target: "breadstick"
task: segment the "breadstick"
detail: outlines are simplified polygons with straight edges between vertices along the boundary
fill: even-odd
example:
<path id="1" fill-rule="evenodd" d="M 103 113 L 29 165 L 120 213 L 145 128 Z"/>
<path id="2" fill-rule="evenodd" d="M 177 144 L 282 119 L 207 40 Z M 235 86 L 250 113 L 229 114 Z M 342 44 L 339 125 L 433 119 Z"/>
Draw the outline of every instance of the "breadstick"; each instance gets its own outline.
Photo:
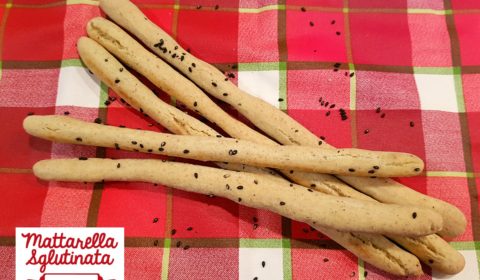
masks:
<path id="1" fill-rule="evenodd" d="M 199 112 L 207 119 L 216 119 L 216 124 L 221 127 L 224 131 L 236 138 L 259 142 L 263 136 L 250 129 L 243 123 L 231 117 L 219 107 L 194 84 L 171 67 L 155 55 L 145 50 L 142 46 L 119 27 L 113 23 L 103 18 L 98 17 L 89 21 L 87 25 L 88 36 L 98 42 L 110 52 L 131 67 L 154 83 L 158 88 L 177 99 L 193 111 Z M 79 45 L 79 51 L 81 50 L 86 57 L 89 48 L 81 48 Z M 181 53 L 177 54 L 170 54 L 180 59 Z"/>
<path id="2" fill-rule="evenodd" d="M 352 199 L 329 196 L 318 192 L 310 191 L 304 187 L 286 182 L 280 185 L 278 180 L 271 181 L 265 177 L 260 178 L 257 174 L 239 172 L 183 163 L 165 162 L 158 160 L 131 160 L 91 159 L 82 158 L 78 159 L 46 160 L 35 163 L 34 172 L 37 177 L 46 180 L 63 180 L 85 182 L 112 181 L 144 181 L 157 183 L 188 191 L 205 194 L 210 194 L 236 201 L 243 205 L 263 209 L 267 209 L 286 217 L 296 220 L 343 231 L 352 231 L 376 233 L 386 233 L 413 236 L 419 236 L 429 234 L 439 230 L 442 225 L 441 217 L 433 211 L 419 207 L 411 207 L 365 202 Z"/>
<path id="3" fill-rule="evenodd" d="M 409 165 L 418 166 L 415 157 L 405 154 L 377 152 L 373 155 L 371 152 L 354 149 L 324 149 L 296 146 L 281 146 L 261 145 L 246 141 L 227 138 L 222 138 L 176 135 L 116 127 L 86 122 L 63 116 L 30 116 L 24 120 L 24 129 L 32 135 L 54 141 L 66 143 L 118 148 L 126 150 L 152 153 L 204 161 L 215 161 L 239 163 L 256 166 L 331 173 L 355 173 L 361 175 L 368 176 L 369 169 L 373 169 L 372 166 L 381 166 L 380 170 L 384 170 L 382 174 L 401 173 L 394 165 L 398 158 Z M 412 158 L 408 163 L 407 158 Z"/>
<path id="4" fill-rule="evenodd" d="M 422 271 L 418 259 L 411 254 L 404 251 L 381 235 L 362 233 L 347 233 L 320 227 L 309 224 L 341 245 L 361 259 L 387 272 L 397 275 L 405 276 L 410 275 L 420 275 Z M 153 93 L 132 75 L 115 59 L 111 57 L 106 63 L 104 59 L 109 53 L 103 52 L 103 48 L 88 38 L 80 38 L 77 45 L 80 55 L 85 64 L 91 69 L 94 74 L 110 87 L 115 89 L 118 94 L 125 99 L 136 104 L 138 108 L 149 108 L 156 98 Z M 291 174 L 288 170 L 285 174 L 306 186 L 318 186 L 316 190 L 326 193 L 350 197 L 350 192 L 356 192 L 332 176 L 316 173 L 303 173 L 298 171 Z M 274 171 L 239 164 L 215 163 L 226 169 L 271 175 Z M 191 129 L 187 131 L 193 135 L 200 135 L 209 134 L 214 137 L 217 133 L 208 133 L 207 129 L 192 122 L 183 124 Z M 170 130 L 170 122 L 165 122 L 164 117 L 155 110 L 149 110 L 149 116 L 166 128 Z M 177 119 L 183 119 L 183 113 L 175 108 L 171 110 L 166 110 L 162 108 L 161 112 L 168 111 L 168 116 Z M 114 83 L 119 68 L 124 69 L 122 83 Z M 266 137 L 262 136 L 264 140 L 258 143 L 277 144 Z M 345 186 L 344 190 L 339 189 L 336 185 Z M 186 120 L 192 117 L 186 116 Z"/>
<path id="5" fill-rule="evenodd" d="M 331 147 L 289 116 L 262 100 L 242 91 L 229 81 L 224 81 L 224 75 L 214 67 L 186 52 L 175 40 L 159 27 L 148 19 L 134 4 L 127 0 L 101 0 L 100 5 L 103 11 L 118 24 L 140 39 L 144 44 L 163 59 L 183 73 L 190 79 L 207 92 L 217 98 L 233 106 L 256 126 L 281 143 L 287 145 L 298 145 L 313 146 L 322 145 L 326 147 Z M 377 194 L 376 199 L 382 202 L 387 201 L 393 201 L 398 204 L 415 205 L 419 200 L 424 201 L 423 205 L 439 211 L 445 221 L 445 228 L 440 234 L 451 237 L 456 236 L 464 232 L 466 225 L 466 219 L 462 212 L 454 206 L 434 198 L 424 196 L 417 192 L 413 191 L 406 197 L 399 195 L 402 191 L 397 190 L 408 188 L 402 185 L 398 185 L 392 180 L 385 180 L 385 185 L 391 188 L 384 188 L 383 192 Z M 361 178 L 352 177 L 348 179 L 351 185 L 361 191 L 368 187 L 370 182 L 377 179 L 365 180 Z M 172 59 L 167 50 L 175 50 L 180 53 L 187 53 L 181 61 Z M 194 62 L 196 66 L 195 71 L 190 72 L 188 68 Z M 348 177 L 343 175 L 342 180 Z"/>

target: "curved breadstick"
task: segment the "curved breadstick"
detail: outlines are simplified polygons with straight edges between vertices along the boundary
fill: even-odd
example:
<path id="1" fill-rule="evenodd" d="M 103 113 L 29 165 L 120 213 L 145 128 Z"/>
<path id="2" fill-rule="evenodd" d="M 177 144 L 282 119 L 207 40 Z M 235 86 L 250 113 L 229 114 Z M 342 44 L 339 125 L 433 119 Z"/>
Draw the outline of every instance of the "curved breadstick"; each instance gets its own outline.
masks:
<path id="1" fill-rule="evenodd" d="M 80 38 L 77 45 L 81 58 L 94 74 L 126 100 L 135 104 L 137 108 L 148 108 L 143 110 L 152 118 L 168 129 L 172 126 L 172 122 L 168 122 L 163 115 L 158 113 L 155 107 L 157 97 L 135 77 L 128 72 L 116 59 L 110 57 L 107 63 L 103 60 L 108 54 L 101 46 L 87 38 Z M 401 249 L 383 236 L 375 234 L 342 232 L 309 224 L 341 245 L 361 259 L 387 272 L 397 275 L 405 276 L 423 274 L 417 257 Z M 333 176 L 316 173 L 295 172 L 291 174 L 287 170 L 285 174 L 306 186 L 318 186 L 315 190 L 342 196 L 350 196 L 350 192 L 358 192 L 345 185 Z M 191 117 L 169 105 L 160 100 L 162 107 L 160 112 L 168 112 L 168 117 L 177 120 L 184 120 L 188 123 L 181 122 L 182 126 L 190 127 L 188 132 L 194 135 L 202 135 L 207 134 L 214 137 L 218 134 L 205 128 L 203 123 L 198 124 L 193 122 L 188 122 Z M 271 170 L 238 164 L 216 163 L 226 169 L 271 175 Z M 124 75 L 123 82 L 116 84 L 117 73 L 120 68 L 124 69 Z M 273 144 L 277 143 L 264 136 L 263 141 L 258 143 Z M 341 190 L 336 185 L 344 185 L 346 190 Z"/>
<path id="2" fill-rule="evenodd" d="M 187 191 L 224 197 L 247 206 L 263 209 L 268 209 L 283 216 L 296 220 L 343 231 L 352 231 L 376 233 L 385 233 L 415 236 L 428 234 L 439 230 L 442 225 L 441 217 L 433 211 L 417 207 L 411 207 L 365 202 L 352 199 L 329 196 L 318 192 L 309 191 L 304 187 L 286 182 L 280 185 L 278 180 L 271 181 L 268 177 L 260 177 L 256 174 L 226 170 L 203 166 L 182 163 L 164 162 L 157 160 L 135 160 L 129 159 L 121 160 L 80 158 L 79 159 L 45 160 L 35 164 L 33 169 L 36 176 L 44 180 L 75 181 L 83 182 L 114 181 L 144 181 L 162 184 Z"/>
<path id="3" fill-rule="evenodd" d="M 59 142 L 115 148 L 117 146 L 121 149 L 133 151 L 145 152 L 205 161 L 215 161 L 239 163 L 255 166 L 333 173 L 353 173 L 368 176 L 369 169 L 373 169 L 373 166 L 381 166 L 379 172 L 384 175 L 400 171 L 385 162 L 395 164 L 397 158 L 412 158 L 411 163 L 416 166 L 415 157 L 405 154 L 375 152 L 378 157 L 372 156 L 372 152 L 354 149 L 324 149 L 296 146 L 281 146 L 261 145 L 246 141 L 227 138 L 220 138 L 176 135 L 109 126 L 94 123 L 90 123 L 64 116 L 30 116 L 24 120 L 24 127 L 27 132 L 35 136 Z"/>
<path id="4" fill-rule="evenodd" d="M 224 81 L 224 75 L 214 67 L 186 52 L 175 40 L 159 27 L 148 19 L 134 4 L 127 0 L 101 0 L 100 5 L 103 11 L 118 24 L 140 39 L 144 44 L 170 64 L 186 75 L 190 79 L 207 92 L 217 98 L 233 106 L 256 126 L 281 143 L 287 145 L 299 145 L 312 146 L 321 145 L 330 147 L 326 142 L 320 139 L 292 118 L 269 104 L 239 89 L 229 81 Z M 411 205 L 425 205 L 440 212 L 445 221 L 445 227 L 440 234 L 447 236 L 456 236 L 464 232 L 466 225 L 466 219 L 462 212 L 454 206 L 434 198 L 424 196 L 416 191 L 408 192 L 409 196 L 405 197 L 400 195 L 399 187 L 408 188 L 402 185 L 398 185 L 392 180 L 388 180 L 386 185 L 392 188 L 385 188 L 381 194 L 377 194 L 376 199 L 382 202 L 395 200 L 393 203 Z M 352 177 L 348 179 L 351 185 L 361 191 L 368 187 L 368 182 L 360 178 Z M 167 50 L 175 50 L 181 53 L 186 53 L 182 61 L 171 58 Z M 197 70 L 190 72 L 188 68 L 194 62 Z M 426 204 L 414 204 L 423 199 Z M 213 86 L 213 81 L 218 86 Z M 166 48 L 167 54 L 163 53 Z"/>

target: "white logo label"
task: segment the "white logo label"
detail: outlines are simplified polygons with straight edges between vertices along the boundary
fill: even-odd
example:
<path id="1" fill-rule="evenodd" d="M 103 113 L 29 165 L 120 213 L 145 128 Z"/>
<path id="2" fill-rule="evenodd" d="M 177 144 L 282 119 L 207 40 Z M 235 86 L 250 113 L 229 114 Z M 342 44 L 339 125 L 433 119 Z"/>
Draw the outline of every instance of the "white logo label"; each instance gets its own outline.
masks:
<path id="1" fill-rule="evenodd" d="M 124 280 L 124 228 L 31 228 L 16 228 L 16 279 L 21 280 L 50 280 L 63 279 L 86 280 L 100 279 L 119 280 Z"/>

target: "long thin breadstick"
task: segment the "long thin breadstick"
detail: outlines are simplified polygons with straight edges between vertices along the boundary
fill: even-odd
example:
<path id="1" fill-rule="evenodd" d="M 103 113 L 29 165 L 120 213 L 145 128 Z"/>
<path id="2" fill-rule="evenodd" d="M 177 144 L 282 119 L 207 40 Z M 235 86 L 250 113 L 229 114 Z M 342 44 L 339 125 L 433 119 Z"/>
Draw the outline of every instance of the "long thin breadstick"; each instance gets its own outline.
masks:
<path id="1" fill-rule="evenodd" d="M 250 173 L 232 171 L 203 166 L 182 163 L 164 162 L 157 160 L 136 160 L 86 159 L 45 160 L 35 163 L 34 172 L 37 177 L 46 180 L 60 180 L 85 182 L 112 181 L 144 181 L 158 183 L 193 192 L 224 197 L 247 206 L 270 210 L 283 216 L 296 220 L 343 231 L 353 231 L 377 233 L 385 233 L 418 236 L 433 233 L 441 228 L 442 221 L 440 216 L 431 210 L 418 207 L 411 207 L 365 202 L 357 200 L 330 196 L 317 192 L 312 192 L 301 186 L 286 182 L 281 184 L 276 180 Z"/>
<path id="2" fill-rule="evenodd" d="M 24 128 L 30 134 L 38 137 L 65 143 L 88 145 L 103 147 L 119 148 L 126 150 L 144 152 L 205 161 L 217 161 L 239 163 L 262 167 L 269 167 L 331 173 L 348 173 L 350 169 L 361 175 L 368 176 L 368 170 L 375 166 L 381 166 L 380 170 L 386 170 L 384 174 L 399 172 L 394 167 L 390 167 L 389 163 L 394 164 L 397 158 L 405 162 L 411 157 L 410 163 L 417 167 L 415 158 L 407 154 L 385 153 L 376 152 L 373 154 L 367 151 L 344 149 L 334 150 L 295 146 L 280 146 L 262 145 L 236 139 L 177 135 L 109 126 L 94 123 L 90 123 L 64 116 L 30 116 L 24 120 Z"/>
<path id="3" fill-rule="evenodd" d="M 343 233 L 333 230 L 317 227 L 316 228 L 351 251 L 362 259 L 384 270 L 397 275 L 403 275 L 418 274 L 415 269 L 419 269 L 418 262 L 413 261 L 414 257 L 404 252 L 381 236 L 355 233 Z M 81 58 L 90 69 L 104 82 L 109 86 L 114 88 L 125 100 L 131 100 L 139 107 L 149 108 L 158 98 L 152 92 L 133 76 L 128 76 L 128 70 L 124 74 L 123 83 L 115 83 L 117 69 L 124 67 L 115 59 L 111 57 L 103 48 L 96 43 L 86 38 L 81 38 L 78 43 L 78 47 Z M 395 240 L 411 251 L 420 256 L 423 261 L 438 271 L 445 273 L 453 274 L 462 270 L 464 263 L 463 256 L 456 251 L 446 242 L 437 236 L 433 235 L 414 239 L 397 236 Z M 296 172 L 292 174 L 286 172 L 285 174 L 304 186 L 316 186 L 316 190 L 329 194 L 373 201 L 373 199 L 350 188 L 332 176 L 315 173 Z M 128 42 L 117 36 L 113 36 L 111 30 L 103 25 L 101 20 L 96 19 L 98 38 L 106 37 L 121 44 L 121 48 L 115 43 L 109 48 L 114 50 L 118 48 L 129 53 L 133 52 L 137 55 L 142 55 L 142 49 L 130 50 Z M 150 117 L 168 128 L 170 124 L 163 121 L 163 116 L 158 114 L 155 110 L 151 110 Z M 186 125 L 192 128 L 188 132 L 195 133 L 202 131 L 201 135 L 207 130 L 192 123 Z M 169 105 L 164 105 L 161 110 L 171 107 L 175 110 L 168 110 L 169 117 L 184 113 Z M 269 139 L 264 137 L 261 143 L 276 144 Z M 220 164 L 219 165 L 230 169 L 235 168 L 232 164 Z M 247 166 L 243 165 L 236 168 L 240 171 L 246 171 Z M 256 169 L 251 172 L 269 172 L 262 169 Z M 219 115 L 214 115 L 212 121 L 216 121 Z M 108 57 L 108 63 L 104 63 L 105 57 Z M 209 135 L 216 136 L 216 132 Z M 155 58 L 149 57 L 152 62 Z M 186 116 L 187 120 L 192 117 Z M 120 52 L 115 53 L 120 56 Z"/>
<path id="4" fill-rule="evenodd" d="M 134 4 L 127 0 L 101 0 L 100 5 L 103 11 L 118 24 L 126 29 L 138 38 L 148 47 L 163 59 L 183 73 L 203 89 L 215 97 L 233 106 L 254 124 L 279 142 L 286 145 L 298 145 L 313 146 L 322 145 L 326 147 L 331 147 L 290 117 L 264 101 L 242 91 L 229 81 L 224 81 L 224 75 L 214 67 L 186 52 L 175 40 L 159 27 L 148 19 Z M 350 185 L 382 202 L 387 201 L 393 201 L 398 204 L 415 205 L 422 205 L 438 211 L 443 217 L 445 221 L 445 227 L 440 234 L 447 236 L 456 236 L 464 232 L 466 225 L 466 218 L 459 209 L 443 201 L 426 196 L 414 191 L 408 192 L 408 197 L 402 196 L 406 187 L 391 180 L 380 181 L 376 184 L 385 186 L 382 192 L 372 191 L 371 183 L 378 179 L 365 180 L 362 178 L 342 176 L 342 180 L 348 180 Z M 185 54 L 181 60 L 174 59 L 167 53 L 170 49 Z M 189 68 L 193 62 L 196 66 L 195 71 L 190 72 Z M 423 204 L 416 204 L 421 200 Z"/>
<path id="5" fill-rule="evenodd" d="M 177 122 L 167 121 L 171 119 L 184 121 L 181 126 L 189 127 L 188 133 L 195 135 L 207 135 L 215 137 L 217 133 L 204 127 L 204 123 L 189 122 L 190 116 L 183 116 L 185 114 L 172 106 L 165 103 L 159 99 L 146 87 L 125 69 L 116 59 L 112 57 L 98 44 L 87 38 L 80 38 L 77 45 L 81 57 L 84 62 L 94 73 L 98 77 L 128 102 L 132 102 L 137 109 L 142 108 L 152 118 L 168 129 L 177 127 Z M 339 232 L 339 231 L 311 224 L 310 225 L 341 245 L 361 259 L 383 270 L 396 275 L 422 275 L 421 267 L 417 258 L 411 254 L 403 250 L 384 237 L 376 234 Z M 292 174 L 288 171 L 284 173 L 300 182 L 305 186 L 317 186 L 315 190 L 343 196 L 352 196 L 350 193 L 355 191 L 345 185 L 333 176 L 323 174 L 296 172 Z M 273 171 L 250 166 L 216 163 L 226 169 L 265 174 Z M 118 69 L 123 69 L 123 83 L 116 83 Z M 276 144 L 264 136 L 265 144 Z M 160 112 L 156 110 L 157 99 L 161 102 L 160 106 Z M 345 190 L 338 190 L 337 185 L 345 186 Z M 166 120 L 163 112 L 168 112 Z M 104 58 L 108 57 L 107 63 Z"/>

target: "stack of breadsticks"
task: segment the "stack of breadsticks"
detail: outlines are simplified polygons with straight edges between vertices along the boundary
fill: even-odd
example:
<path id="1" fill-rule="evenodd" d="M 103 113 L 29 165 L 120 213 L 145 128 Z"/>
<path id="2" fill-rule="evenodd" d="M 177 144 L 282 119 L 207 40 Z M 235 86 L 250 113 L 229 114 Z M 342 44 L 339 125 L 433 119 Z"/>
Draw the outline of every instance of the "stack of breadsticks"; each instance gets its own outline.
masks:
<path id="1" fill-rule="evenodd" d="M 423 169 L 423 162 L 416 156 L 403 153 L 383 152 L 354 149 L 336 149 L 320 139 L 286 114 L 267 103 L 240 90 L 217 69 L 187 52 L 175 40 L 147 18 L 136 6 L 127 0 L 100 0 L 101 8 L 117 24 L 102 18 L 94 18 L 87 24 L 88 37 L 80 38 L 77 45 L 81 59 L 90 70 L 129 104 L 167 129 L 174 134 L 159 133 L 86 122 L 63 116 L 28 116 L 24 122 L 24 128 L 31 135 L 57 142 L 103 147 L 215 162 L 219 168 L 158 160 L 78 158 L 40 161 L 34 165 L 34 174 L 41 179 L 78 182 L 119 181 L 141 181 L 157 183 L 188 191 L 224 197 L 247 206 L 266 209 L 292 219 L 307 223 L 331 238 L 363 260 L 392 274 L 405 276 L 423 274 L 420 261 L 441 273 L 452 274 L 460 272 L 464 266 L 463 256 L 449 245 L 442 237 L 451 238 L 462 234 L 466 226 L 466 220 L 462 213 L 452 205 L 419 193 L 387 177 L 418 175 Z M 219 127 L 232 138 L 227 138 L 207 125 L 161 100 L 146 86 L 130 73 L 122 63 L 147 78 L 157 87 Z M 271 138 L 267 137 L 232 117 L 215 104 L 206 93 L 231 105 L 256 126 Z"/>

